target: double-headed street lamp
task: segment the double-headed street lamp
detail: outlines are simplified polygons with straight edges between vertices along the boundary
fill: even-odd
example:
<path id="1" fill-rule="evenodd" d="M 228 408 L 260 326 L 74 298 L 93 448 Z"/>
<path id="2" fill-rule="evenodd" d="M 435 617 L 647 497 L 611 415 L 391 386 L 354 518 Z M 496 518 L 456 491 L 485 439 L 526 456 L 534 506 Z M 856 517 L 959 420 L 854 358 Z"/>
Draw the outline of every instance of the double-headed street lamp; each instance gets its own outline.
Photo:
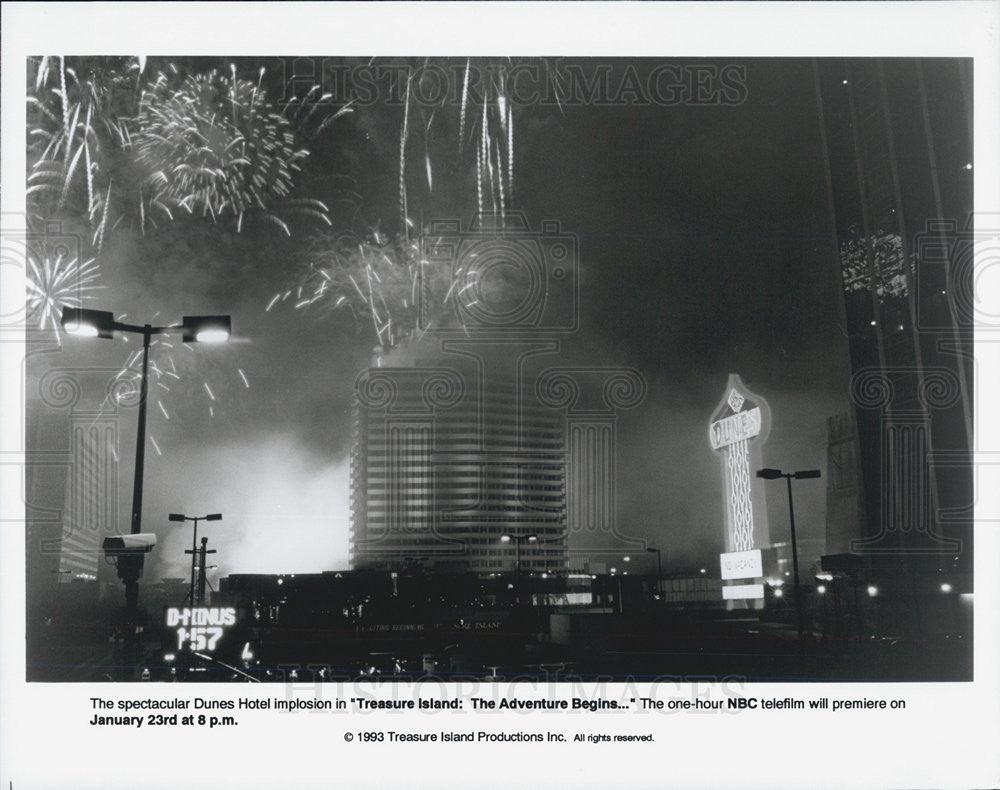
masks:
<path id="1" fill-rule="evenodd" d="M 196 570 L 198 546 L 197 545 L 197 530 L 199 521 L 217 521 L 222 519 L 222 513 L 217 513 L 209 514 L 204 516 L 196 517 L 187 516 L 183 514 L 171 513 L 167 516 L 170 522 L 177 522 L 192 521 L 194 525 L 193 531 L 192 550 L 192 563 L 191 572 L 190 591 L 189 595 L 192 607 L 196 602 Z M 204 574 L 204 567 L 201 572 Z"/>
<path id="2" fill-rule="evenodd" d="M 662 602 L 662 557 L 660 548 L 649 547 L 645 550 L 649 553 L 655 552 L 657 556 L 657 582 L 656 586 L 657 590 L 657 594 Z"/>
<path id="3" fill-rule="evenodd" d="M 180 325 L 159 326 L 130 324 L 116 321 L 110 311 L 66 307 L 63 311 L 61 325 L 67 333 L 86 337 L 113 338 L 116 331 L 142 334 L 143 347 L 133 492 L 130 533 L 135 536 L 141 532 L 141 519 L 148 381 L 148 360 L 151 337 L 155 335 L 182 332 L 183 342 L 201 342 L 216 343 L 228 341 L 231 333 L 231 316 L 184 316 Z M 131 651 L 134 645 L 138 600 L 138 579 L 141 572 L 141 563 L 130 562 L 125 564 L 119 563 L 119 575 L 125 584 L 126 612 Z M 134 661 L 136 657 L 130 652 L 129 658 Z"/>
<path id="4" fill-rule="evenodd" d="M 516 574 L 520 576 L 521 562 L 521 545 L 525 542 L 533 543 L 539 541 L 536 534 L 520 535 L 502 534 L 500 538 L 501 543 L 515 542 L 516 546 Z"/>
<path id="5" fill-rule="evenodd" d="M 765 479 L 777 479 L 782 477 L 786 478 L 790 516 L 790 528 L 791 536 L 797 628 L 798 639 L 801 639 L 804 631 L 803 614 L 799 576 L 797 546 L 791 483 L 791 479 L 813 479 L 822 477 L 820 470 L 807 470 L 790 473 L 785 473 L 778 469 L 764 468 L 756 472 L 757 477 Z"/>
<path id="6" fill-rule="evenodd" d="M 515 542 L 516 548 L 515 582 L 517 586 L 517 590 L 516 599 L 519 604 L 521 600 L 521 545 L 526 542 L 530 543 L 534 543 L 538 541 L 538 536 L 534 534 L 520 535 L 504 534 L 500 536 L 500 542 L 505 543 Z"/>

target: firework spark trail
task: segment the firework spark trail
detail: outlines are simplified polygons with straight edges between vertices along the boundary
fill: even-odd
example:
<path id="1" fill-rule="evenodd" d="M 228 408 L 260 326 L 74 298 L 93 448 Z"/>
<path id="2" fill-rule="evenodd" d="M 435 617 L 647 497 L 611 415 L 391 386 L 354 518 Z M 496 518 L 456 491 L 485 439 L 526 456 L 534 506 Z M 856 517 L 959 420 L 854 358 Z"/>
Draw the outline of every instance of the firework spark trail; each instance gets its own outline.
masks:
<path id="1" fill-rule="evenodd" d="M 466 115 L 469 91 L 470 67 L 470 59 L 467 59 L 463 83 L 461 104 L 460 113 L 459 136 L 459 151 L 461 151 L 464 145 L 464 141 L 466 121 Z"/>
<path id="2" fill-rule="evenodd" d="M 399 184 L 401 217 L 403 234 L 408 238 L 408 210 L 405 175 L 406 167 L 406 145 L 408 136 L 409 108 L 410 91 L 412 78 L 412 73 L 407 78 L 407 89 L 404 101 L 404 114 L 400 138 L 399 167 Z"/>
<path id="3" fill-rule="evenodd" d="M 508 200 L 513 203 L 514 154 L 513 117 L 512 106 L 508 106 L 507 138 L 508 156 Z"/>
<path id="4" fill-rule="evenodd" d="M 150 388 L 146 397 L 153 399 L 158 391 L 173 392 L 162 379 L 167 378 L 182 382 L 189 376 L 182 376 L 174 359 L 175 345 L 163 337 L 155 337 L 150 344 L 149 380 Z M 115 376 L 114 382 L 124 381 L 128 386 L 110 386 L 108 398 L 100 407 L 101 414 L 108 407 L 113 414 L 121 407 L 123 401 L 137 398 L 140 388 L 142 348 L 130 352 L 128 360 Z M 156 405 L 165 420 L 173 422 L 171 411 L 177 416 L 177 410 L 187 404 L 193 404 L 189 393 L 174 401 L 174 409 L 169 410 L 161 392 L 159 398 L 155 398 Z M 214 404 L 226 401 L 208 381 L 200 381 L 201 387 L 208 402 L 210 417 L 216 417 Z M 197 352 L 187 343 L 181 343 L 189 355 L 190 365 L 199 365 Z M 250 387 L 245 371 L 241 368 L 235 368 L 242 383 L 241 391 Z M 157 452 L 162 454 L 162 448 L 157 445 Z M 122 341 L 127 341 L 128 337 L 122 336 Z M 117 320 L 125 319 L 124 315 Z M 182 415 L 180 421 L 185 421 Z"/>
<path id="5" fill-rule="evenodd" d="M 487 109 L 488 105 L 484 100 L 483 107 L 481 125 L 479 157 L 478 168 L 480 182 L 485 183 L 485 178 L 483 173 L 489 166 L 489 156 L 487 143 L 488 139 L 488 116 Z M 480 214 L 482 214 L 482 201 L 480 204 Z M 482 191 L 482 187 L 480 187 L 480 194 Z"/>
<path id="6" fill-rule="evenodd" d="M 498 186 L 500 214 L 501 221 L 505 214 L 504 187 L 503 166 L 501 158 L 501 154 L 499 146 L 496 149 L 496 154 L 498 177 Z"/>

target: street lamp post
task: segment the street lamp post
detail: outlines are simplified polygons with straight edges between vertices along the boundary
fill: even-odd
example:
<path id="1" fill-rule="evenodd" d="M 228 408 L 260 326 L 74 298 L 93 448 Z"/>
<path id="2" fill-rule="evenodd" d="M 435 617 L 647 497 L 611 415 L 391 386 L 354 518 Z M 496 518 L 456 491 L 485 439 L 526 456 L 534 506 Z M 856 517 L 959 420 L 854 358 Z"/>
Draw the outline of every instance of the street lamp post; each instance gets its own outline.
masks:
<path id="1" fill-rule="evenodd" d="M 189 597 L 192 605 L 194 605 L 196 601 L 195 593 L 196 589 L 196 560 L 198 548 L 197 541 L 197 530 L 199 521 L 216 521 L 222 519 L 222 513 L 216 513 L 195 517 L 187 516 L 183 514 L 173 513 L 168 515 L 168 521 L 177 522 L 192 521 L 194 524 L 191 554 L 192 558 L 191 576 Z"/>
<path id="2" fill-rule="evenodd" d="M 645 550 L 650 553 L 656 552 L 657 558 L 657 582 L 656 584 L 657 594 L 662 602 L 662 557 L 660 548 L 649 547 Z"/>
<path id="3" fill-rule="evenodd" d="M 521 561 L 521 544 L 525 542 L 537 542 L 537 535 L 532 534 L 526 535 L 517 535 L 505 534 L 500 536 L 500 542 L 505 543 L 514 542 L 516 546 L 516 573 L 520 575 Z"/>
<path id="4" fill-rule="evenodd" d="M 110 311 L 66 307 L 63 311 L 60 324 L 67 333 L 86 337 L 113 338 L 116 331 L 142 334 L 143 347 L 133 492 L 130 532 L 134 535 L 141 533 L 141 523 L 147 398 L 148 394 L 148 361 L 151 335 L 182 331 L 184 342 L 226 342 L 231 334 L 231 320 L 229 316 L 184 316 L 181 324 L 168 326 L 136 325 L 116 321 Z M 136 633 L 138 606 L 138 581 L 142 568 L 141 562 L 119 562 L 119 576 L 125 584 L 127 649 L 129 662 L 136 663 Z"/>
<path id="5" fill-rule="evenodd" d="M 515 542 L 516 548 L 515 582 L 517 585 L 517 600 L 520 601 L 521 595 L 521 586 L 520 582 L 521 566 L 521 544 L 525 542 L 537 542 L 538 538 L 536 534 L 520 535 L 503 534 L 500 538 L 501 543 Z"/>
<path id="6" fill-rule="evenodd" d="M 786 473 L 776 469 L 766 468 L 757 471 L 755 476 L 765 479 L 775 479 L 783 477 L 786 479 L 788 495 L 790 518 L 790 530 L 791 536 L 796 614 L 798 639 L 802 638 L 804 629 L 803 614 L 799 576 L 797 544 L 791 483 L 791 479 L 815 479 L 821 476 L 820 470 L 808 470 Z"/>

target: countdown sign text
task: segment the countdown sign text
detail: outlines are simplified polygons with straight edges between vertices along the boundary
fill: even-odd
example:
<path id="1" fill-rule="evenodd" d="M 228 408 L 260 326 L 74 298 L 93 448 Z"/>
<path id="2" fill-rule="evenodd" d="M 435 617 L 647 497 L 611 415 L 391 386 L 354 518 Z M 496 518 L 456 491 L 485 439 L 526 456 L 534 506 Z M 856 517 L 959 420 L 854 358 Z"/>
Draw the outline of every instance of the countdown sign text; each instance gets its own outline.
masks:
<path id="1" fill-rule="evenodd" d="M 228 627 L 236 624 L 236 609 L 232 607 L 167 607 L 166 612 L 166 626 L 176 629 L 178 650 L 187 649 L 212 652 Z"/>

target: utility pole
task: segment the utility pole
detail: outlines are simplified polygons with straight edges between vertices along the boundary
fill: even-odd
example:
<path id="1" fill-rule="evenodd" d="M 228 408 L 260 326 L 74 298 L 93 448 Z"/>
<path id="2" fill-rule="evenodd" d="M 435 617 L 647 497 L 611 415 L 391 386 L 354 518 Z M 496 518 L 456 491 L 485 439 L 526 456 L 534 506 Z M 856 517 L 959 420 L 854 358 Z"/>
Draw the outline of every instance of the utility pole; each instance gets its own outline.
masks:
<path id="1" fill-rule="evenodd" d="M 206 555 L 216 553 L 216 550 L 211 550 L 207 549 L 208 538 L 202 536 L 200 549 L 185 550 L 185 554 L 192 554 L 193 579 L 194 577 L 194 569 L 197 565 L 197 586 L 192 588 L 191 595 L 191 600 L 192 606 L 204 603 L 206 580 Z"/>
<path id="2" fill-rule="evenodd" d="M 194 517 L 176 513 L 171 513 L 168 517 L 170 521 L 177 522 L 192 521 L 194 525 L 191 550 L 186 550 L 185 554 L 192 554 L 190 587 L 188 598 L 194 606 L 196 602 L 196 586 L 199 582 L 196 570 L 198 555 L 197 530 L 199 521 L 217 521 L 222 519 L 222 514 L 217 513 Z M 201 598 L 204 598 L 204 583 L 201 582 Z M 202 558 L 202 566 L 204 569 L 204 558 Z"/>
<path id="3" fill-rule="evenodd" d="M 791 483 L 792 479 L 813 479 L 821 477 L 820 470 L 806 470 L 788 473 L 776 469 L 767 468 L 756 471 L 757 477 L 765 479 L 775 479 L 783 477 L 786 479 L 788 496 L 790 529 L 792 552 L 797 631 L 798 640 L 801 640 L 805 629 L 804 624 L 804 613 L 799 576 L 798 556 Z"/>

